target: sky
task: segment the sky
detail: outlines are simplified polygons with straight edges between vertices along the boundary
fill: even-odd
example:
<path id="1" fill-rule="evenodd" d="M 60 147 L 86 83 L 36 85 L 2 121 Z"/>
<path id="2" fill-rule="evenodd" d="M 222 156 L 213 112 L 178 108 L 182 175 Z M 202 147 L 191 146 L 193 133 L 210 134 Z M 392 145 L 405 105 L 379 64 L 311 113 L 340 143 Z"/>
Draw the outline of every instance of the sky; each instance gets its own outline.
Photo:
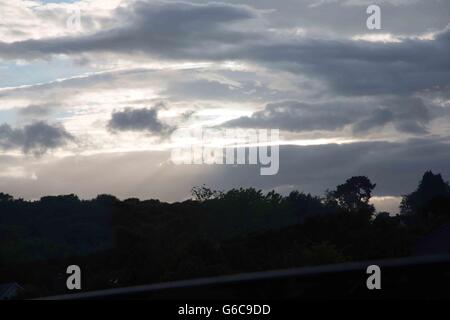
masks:
<path id="1" fill-rule="evenodd" d="M 0 0 L 0 191 L 31 200 L 42 196 L 74 193 L 85 199 L 108 192 L 122 198 L 134 197 L 178 201 L 189 198 L 191 187 L 204 184 L 217 190 L 253 186 L 264 191 L 275 190 L 284 194 L 294 190 L 320 195 L 352 176 L 365 175 L 377 184 L 373 200 L 378 210 L 397 211 L 401 196 L 414 190 L 423 172 L 433 170 L 450 179 L 450 2 L 445 0 L 238 0 L 218 2 L 203 0 L 171 1 L 137 0 L 78 0 L 66 1 Z M 170 135 L 179 128 L 201 128 L 280 129 L 279 173 L 272 176 L 261 176 L 256 165 L 176 165 L 171 160 L 171 152 L 176 146 Z M 369 30 L 366 24 L 368 5 L 377 4 L 381 10 L 381 30 Z"/>

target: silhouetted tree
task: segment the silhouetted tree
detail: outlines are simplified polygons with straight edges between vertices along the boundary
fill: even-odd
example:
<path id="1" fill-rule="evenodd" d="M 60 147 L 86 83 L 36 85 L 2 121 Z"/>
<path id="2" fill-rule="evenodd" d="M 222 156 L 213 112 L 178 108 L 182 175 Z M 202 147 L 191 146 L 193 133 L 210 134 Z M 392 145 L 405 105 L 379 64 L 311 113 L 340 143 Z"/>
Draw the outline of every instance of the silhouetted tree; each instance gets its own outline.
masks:
<path id="1" fill-rule="evenodd" d="M 0 193 L 0 202 L 5 202 L 14 200 L 14 199 L 11 195 L 3 193 Z"/>
<path id="2" fill-rule="evenodd" d="M 439 198 L 450 198 L 450 186 L 445 182 L 440 174 L 435 174 L 431 171 L 427 171 L 423 176 L 416 190 L 410 194 L 403 197 L 400 208 L 402 214 L 410 214 L 423 213 L 430 202 Z"/>
<path id="3" fill-rule="evenodd" d="M 344 184 L 337 186 L 336 190 L 328 193 L 328 200 L 332 202 L 335 201 L 340 207 L 349 212 L 359 212 L 361 211 L 370 213 L 374 213 L 375 210 L 373 205 L 369 204 L 369 201 L 371 197 L 371 194 L 376 185 L 371 183 L 370 179 L 364 176 L 357 176 L 351 178 L 347 180 Z"/>

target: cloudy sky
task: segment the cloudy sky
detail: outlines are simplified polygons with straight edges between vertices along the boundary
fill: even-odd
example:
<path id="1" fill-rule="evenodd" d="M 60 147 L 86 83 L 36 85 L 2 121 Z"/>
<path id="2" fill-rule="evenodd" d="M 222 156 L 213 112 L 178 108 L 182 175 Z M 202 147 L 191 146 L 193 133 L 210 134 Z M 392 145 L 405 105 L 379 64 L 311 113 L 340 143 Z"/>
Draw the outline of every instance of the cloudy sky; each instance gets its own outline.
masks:
<path id="1" fill-rule="evenodd" d="M 377 183 L 375 203 L 379 209 L 395 210 L 401 195 L 412 191 L 425 170 L 432 169 L 450 179 L 450 0 L 240 0 L 213 2 L 205 0 L 167 1 L 145 0 L 0 0 L 0 191 L 28 199 L 36 199 L 44 195 L 74 193 L 88 199 L 102 193 L 111 193 L 121 198 L 136 197 L 177 201 L 188 197 L 192 186 L 203 184 L 220 189 L 251 186 L 286 193 L 294 189 L 319 194 L 355 175 L 366 175 Z M 169 159 L 173 145 L 169 133 L 178 128 L 208 127 L 281 129 L 280 170 L 276 176 L 259 176 L 259 166 L 174 165 Z M 366 9 L 372 3 L 381 7 L 382 30 L 368 30 Z"/>

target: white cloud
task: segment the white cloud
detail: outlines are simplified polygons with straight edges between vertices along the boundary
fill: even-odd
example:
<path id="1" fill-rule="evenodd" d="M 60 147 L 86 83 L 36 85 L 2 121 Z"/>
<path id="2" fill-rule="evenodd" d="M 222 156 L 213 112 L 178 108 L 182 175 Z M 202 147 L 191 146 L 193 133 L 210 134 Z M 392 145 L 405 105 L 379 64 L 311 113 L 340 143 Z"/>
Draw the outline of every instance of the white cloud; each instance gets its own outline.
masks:
<path id="1" fill-rule="evenodd" d="M 0 40 L 7 42 L 20 41 L 30 39 L 37 39 L 57 37 L 74 35 L 74 31 L 67 27 L 67 21 L 76 10 L 80 10 L 81 14 L 82 27 L 81 32 L 86 33 L 94 32 L 104 27 L 112 25 L 114 22 L 110 20 L 112 11 L 117 8 L 122 1 L 120 0 L 95 0 L 89 1 L 85 0 L 72 3 L 43 3 L 39 1 L 28 0 L 24 1 L 10 0 L 0 0 L 1 13 L 0 34 Z"/>
<path id="2" fill-rule="evenodd" d="M 352 39 L 356 41 L 363 41 L 374 42 L 393 43 L 397 43 L 402 42 L 402 38 L 388 33 L 376 33 L 374 34 L 362 34 L 353 36 Z"/>
<path id="3" fill-rule="evenodd" d="M 377 211 L 380 212 L 390 212 L 391 214 L 395 214 L 399 213 L 399 209 L 402 198 L 401 197 L 387 196 L 379 196 L 381 197 L 374 196 L 376 197 L 372 197 L 370 202 L 375 206 Z"/>

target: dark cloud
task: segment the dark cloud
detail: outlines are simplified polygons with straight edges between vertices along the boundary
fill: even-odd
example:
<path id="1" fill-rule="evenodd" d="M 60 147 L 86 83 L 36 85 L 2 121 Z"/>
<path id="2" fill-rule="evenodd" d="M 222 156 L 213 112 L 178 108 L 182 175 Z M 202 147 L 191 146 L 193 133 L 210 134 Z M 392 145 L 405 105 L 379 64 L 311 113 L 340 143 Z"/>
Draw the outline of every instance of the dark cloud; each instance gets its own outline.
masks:
<path id="1" fill-rule="evenodd" d="M 420 98 L 398 97 L 392 98 L 339 100 L 321 103 L 307 103 L 295 101 L 289 101 L 269 104 L 261 111 L 255 112 L 251 117 L 243 117 L 226 122 L 221 126 L 228 127 L 257 128 L 276 128 L 284 130 L 301 132 L 315 130 L 333 131 L 351 125 L 354 134 L 361 134 L 392 124 L 398 131 L 415 134 L 422 134 L 427 133 L 427 126 L 433 117 L 441 116 L 443 111 L 441 107 L 427 106 Z M 450 110 L 446 110 L 448 115 Z"/>
<path id="2" fill-rule="evenodd" d="M 280 1 L 268 0 L 245 0 L 246 4 L 256 8 L 266 10 L 275 9 L 270 14 L 270 22 L 272 27 L 287 28 L 295 28 L 299 27 L 313 33 L 331 34 L 338 37 L 354 35 L 356 33 L 367 33 L 366 22 L 367 16 L 366 9 L 369 5 L 376 4 L 380 5 L 382 12 L 382 32 L 398 33 L 409 35 L 418 34 L 432 30 L 438 30 L 444 27 L 449 22 L 450 2 L 441 0 L 338 0 L 284 0 Z M 189 0 L 193 2 L 207 3 L 211 0 Z M 227 0 L 227 3 L 242 3 L 242 0 Z"/>
<path id="3" fill-rule="evenodd" d="M 5 150 L 14 149 L 21 149 L 26 153 L 33 153 L 37 155 L 43 154 L 50 149 L 54 149 L 64 145 L 69 141 L 74 139 L 62 126 L 56 125 L 51 125 L 41 121 L 30 124 L 26 125 L 22 128 L 13 128 L 8 124 L 4 124 L 0 125 L 0 148 Z"/>
<path id="4" fill-rule="evenodd" d="M 342 144 L 333 144 L 310 146 L 280 146 L 279 174 L 268 177 L 259 175 L 259 166 L 242 165 L 238 166 L 217 166 L 212 174 L 200 181 L 194 181 L 198 184 L 204 183 L 215 188 L 224 189 L 235 187 L 254 187 L 268 190 L 282 186 L 292 186 L 293 188 L 319 195 L 323 194 L 327 188 L 332 188 L 341 183 L 351 176 L 365 175 L 378 184 L 374 195 L 381 196 L 400 196 L 414 190 L 421 177 L 426 170 L 431 170 L 442 173 L 446 179 L 450 179 L 450 170 L 448 166 L 450 159 L 450 141 L 446 139 L 427 139 L 414 139 L 403 142 L 394 143 L 385 141 Z M 189 165 L 183 169 L 188 170 Z"/>
<path id="5" fill-rule="evenodd" d="M 343 95 L 407 94 L 427 89 L 444 88 L 450 84 L 450 60 L 447 55 L 450 50 L 450 27 L 438 34 L 434 40 L 421 40 L 417 38 L 405 38 L 401 43 L 391 43 L 344 40 L 340 39 L 315 39 L 267 32 L 261 12 L 246 6 L 216 3 L 196 4 L 181 2 L 154 2 L 138 1 L 132 5 L 118 9 L 115 15 L 120 24 L 115 28 L 84 36 L 34 40 L 11 43 L 0 43 L 0 56 L 9 59 L 26 58 L 40 58 L 55 54 L 74 54 L 103 52 L 120 54 L 147 55 L 167 59 L 190 60 L 241 60 L 260 63 L 273 68 L 280 68 L 321 80 L 329 85 L 332 90 Z"/>
<path id="6" fill-rule="evenodd" d="M 450 59 L 448 59 L 448 53 L 450 49 L 450 28 L 448 28 L 432 40 L 406 39 L 399 43 L 391 43 L 360 41 L 342 40 L 305 39 L 289 42 L 271 42 L 250 47 L 242 48 L 240 56 L 295 72 L 301 73 L 321 80 L 329 84 L 331 89 L 337 93 L 345 95 L 369 95 L 392 94 L 403 95 L 432 88 L 444 90 L 450 85 Z"/>
<path id="7" fill-rule="evenodd" d="M 430 139 L 426 138 L 395 143 L 387 142 L 364 142 L 338 145 L 334 144 L 310 146 L 281 146 L 279 174 L 272 176 L 260 176 L 260 166 L 256 165 L 211 166 L 207 165 L 173 165 L 170 161 L 170 152 L 158 152 L 154 151 L 67 157 L 50 162 L 41 162 L 29 167 L 36 173 L 38 180 L 25 183 L 19 180 L 0 180 L 0 187 L 8 193 L 29 198 L 36 198 L 47 194 L 76 193 L 85 198 L 91 198 L 102 192 L 107 192 L 122 197 L 158 198 L 162 200 L 177 201 L 188 197 L 192 186 L 205 184 L 211 187 L 225 190 L 235 187 L 253 187 L 268 190 L 282 186 L 291 186 L 291 188 L 319 195 L 323 194 L 327 188 L 333 188 L 351 176 L 366 175 L 377 184 L 375 196 L 400 196 L 414 190 L 422 175 L 427 169 L 442 173 L 445 179 L 450 179 L 450 141 L 446 139 Z M 28 166 L 22 161 L 15 161 L 19 165 Z M 98 176 L 103 178 L 93 180 L 91 176 Z"/>
<path id="8" fill-rule="evenodd" d="M 158 118 L 158 112 L 161 107 L 157 106 L 157 107 L 151 109 L 145 108 L 137 109 L 127 108 L 122 111 L 112 113 L 112 117 L 108 124 L 108 128 L 113 131 L 147 131 L 147 132 L 160 134 L 165 132 L 169 130 L 169 126 L 161 122 Z"/>
<path id="9" fill-rule="evenodd" d="M 117 9 L 115 19 L 121 23 L 115 28 L 98 32 L 92 35 L 38 40 L 29 40 L 18 42 L 12 44 L 0 43 L 0 56 L 15 59 L 20 57 L 27 58 L 39 58 L 46 55 L 57 54 L 74 54 L 88 52 L 140 53 L 159 55 L 166 58 L 187 58 L 223 50 L 223 46 L 230 45 L 248 38 L 257 36 L 229 28 L 228 25 L 238 21 L 246 20 L 257 17 L 257 12 L 248 7 L 240 5 L 232 5 L 221 3 L 195 4 L 184 2 L 138 1 L 131 5 Z"/>
<path id="10" fill-rule="evenodd" d="M 286 101 L 288 102 L 273 103 L 269 104 L 261 111 L 255 112 L 251 117 L 243 117 L 226 122 L 223 126 L 228 127 L 257 128 L 275 128 L 293 131 L 328 130 L 333 130 L 341 128 L 346 125 L 351 123 L 356 115 L 345 112 L 344 108 L 348 110 L 348 104 L 336 103 L 331 103 L 313 104 L 294 101 Z M 356 110 L 360 117 L 362 111 Z"/>
<path id="11" fill-rule="evenodd" d="M 432 106 L 427 106 L 421 98 L 401 97 L 393 97 L 395 98 L 383 99 L 370 114 L 365 117 L 354 124 L 353 129 L 354 133 L 363 133 L 375 129 L 383 128 L 385 125 L 392 124 L 398 131 L 413 134 L 424 134 L 428 133 L 428 123 L 441 112 L 436 111 L 443 108 Z M 448 114 L 450 110 L 446 110 L 447 114 Z"/>

